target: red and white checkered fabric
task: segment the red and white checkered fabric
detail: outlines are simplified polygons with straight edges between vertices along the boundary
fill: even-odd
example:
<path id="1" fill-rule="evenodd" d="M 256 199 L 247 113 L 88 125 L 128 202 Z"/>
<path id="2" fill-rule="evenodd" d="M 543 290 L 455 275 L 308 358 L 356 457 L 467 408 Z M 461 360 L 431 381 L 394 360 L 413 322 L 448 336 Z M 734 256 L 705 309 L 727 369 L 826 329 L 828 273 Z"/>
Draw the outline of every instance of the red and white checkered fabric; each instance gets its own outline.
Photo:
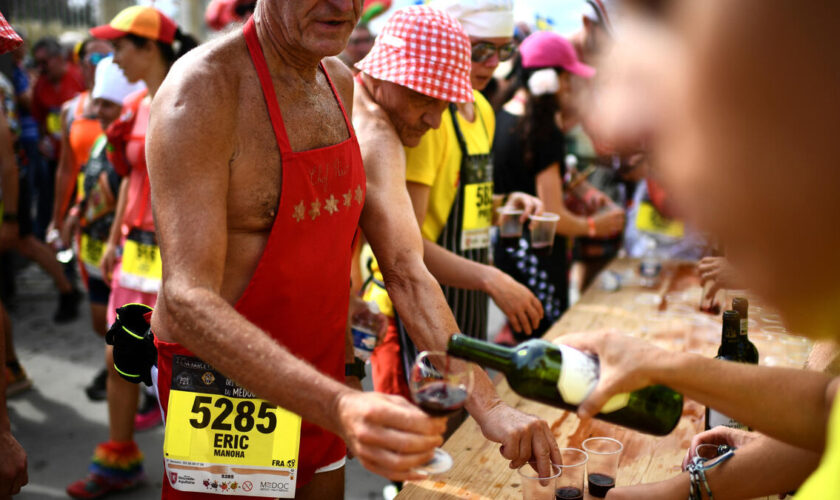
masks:
<path id="1" fill-rule="evenodd" d="M 450 102 L 474 102 L 470 80 L 471 58 L 471 47 L 469 38 L 458 21 L 448 13 L 424 6 L 412 6 L 395 11 L 377 37 L 373 48 L 365 58 L 356 64 L 357 68 L 375 78 L 403 86 L 428 96 Z"/>
<path id="2" fill-rule="evenodd" d="M 15 49 L 20 46 L 23 42 L 21 38 L 11 27 L 0 12 L 0 54 L 8 52 Z"/>

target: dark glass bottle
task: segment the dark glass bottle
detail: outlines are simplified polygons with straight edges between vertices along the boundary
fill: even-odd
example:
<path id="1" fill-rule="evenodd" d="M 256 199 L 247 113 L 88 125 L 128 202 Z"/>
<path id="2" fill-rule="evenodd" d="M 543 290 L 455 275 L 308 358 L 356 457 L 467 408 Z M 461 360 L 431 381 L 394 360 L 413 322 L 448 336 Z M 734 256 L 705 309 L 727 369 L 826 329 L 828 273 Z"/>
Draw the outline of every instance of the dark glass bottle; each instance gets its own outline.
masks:
<path id="1" fill-rule="evenodd" d="M 599 367 L 597 359 L 567 346 L 558 346 L 539 339 L 528 340 L 512 348 L 502 346 L 457 334 L 450 337 L 447 353 L 504 373 L 511 388 L 521 396 L 570 411 L 576 411 L 577 407 L 598 383 Z M 596 418 L 646 433 L 657 435 L 666 435 L 674 429 L 682 415 L 683 401 L 682 395 L 665 386 L 654 385 L 629 393 L 617 395 L 610 399 Z"/>
<path id="2" fill-rule="evenodd" d="M 755 345 L 748 339 L 748 313 L 749 303 L 747 298 L 741 297 L 735 297 L 732 301 L 732 310 L 736 311 L 739 315 L 740 321 L 740 326 L 739 330 L 740 336 L 740 341 L 744 344 L 742 347 L 746 352 L 746 358 L 744 362 L 755 364 L 759 364 L 759 353 Z"/>
<path id="3" fill-rule="evenodd" d="M 741 335 L 741 317 L 735 310 L 728 310 L 723 313 L 722 339 L 716 359 L 753 364 L 758 364 L 758 353 L 756 348 L 746 337 Z M 721 425 L 733 428 L 748 430 L 748 427 L 710 407 L 706 407 L 706 415 L 705 430 Z"/>

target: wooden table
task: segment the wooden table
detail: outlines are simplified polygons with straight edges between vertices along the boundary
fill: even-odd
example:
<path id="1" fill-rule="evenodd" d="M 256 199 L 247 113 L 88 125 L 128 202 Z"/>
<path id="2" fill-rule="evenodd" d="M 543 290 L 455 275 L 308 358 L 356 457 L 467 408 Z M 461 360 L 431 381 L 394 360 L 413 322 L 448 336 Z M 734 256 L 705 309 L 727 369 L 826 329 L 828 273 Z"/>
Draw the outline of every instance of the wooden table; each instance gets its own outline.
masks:
<path id="1" fill-rule="evenodd" d="M 547 333 L 544 338 L 552 340 L 566 333 L 612 328 L 642 338 L 670 350 L 687 350 L 714 357 L 720 342 L 721 318 L 700 312 L 698 308 L 702 291 L 691 264 L 670 262 L 664 266 L 663 276 L 675 276 L 667 290 L 642 288 L 637 282 L 638 260 L 618 259 L 607 268 L 625 278 L 619 291 L 604 291 L 598 279 Z M 580 448 L 583 440 L 592 436 L 612 436 L 624 444 L 617 481 L 618 486 L 660 481 L 677 475 L 692 437 L 703 430 L 705 407 L 694 401 L 686 400 L 681 421 L 669 436 L 653 437 L 596 420 L 583 424 L 574 414 L 519 397 L 502 379 L 496 387 L 503 400 L 515 408 L 541 417 L 549 423 L 560 447 Z M 407 483 L 398 499 L 522 499 L 521 484 L 518 474 L 499 453 L 499 445 L 484 439 L 475 421 L 469 417 L 443 446 L 453 457 L 455 465 L 447 474 L 419 482 Z M 762 364 L 791 366 L 804 364 L 811 344 L 803 338 L 785 334 L 779 316 L 761 303 L 753 294 L 743 291 L 725 291 L 718 296 L 728 309 L 733 296 L 746 296 L 750 301 L 750 337 L 760 351 Z M 660 297 L 665 297 L 667 306 L 660 312 Z"/>

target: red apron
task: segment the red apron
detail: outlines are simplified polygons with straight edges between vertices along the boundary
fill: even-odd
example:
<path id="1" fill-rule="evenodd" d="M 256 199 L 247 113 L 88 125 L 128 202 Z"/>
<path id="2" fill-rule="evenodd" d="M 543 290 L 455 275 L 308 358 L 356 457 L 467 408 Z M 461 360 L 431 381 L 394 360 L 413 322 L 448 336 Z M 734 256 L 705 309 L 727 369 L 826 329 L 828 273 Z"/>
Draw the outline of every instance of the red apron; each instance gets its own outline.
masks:
<path id="1" fill-rule="evenodd" d="M 321 65 L 343 114 L 350 138 L 338 144 L 309 151 L 295 152 L 291 150 L 265 58 L 259 44 L 253 19 L 244 26 L 245 39 L 261 85 L 282 160 L 282 182 L 279 208 L 267 243 L 252 279 L 235 306 L 236 310 L 284 346 L 294 355 L 311 363 L 321 372 L 339 381 L 344 381 L 345 331 L 348 307 L 350 267 L 354 239 L 365 195 L 365 176 L 359 146 L 349 118 L 325 68 Z M 307 484 L 317 469 L 341 460 L 346 454 L 345 444 L 340 437 L 304 420 L 301 429 L 298 486 Z M 180 345 L 157 341 L 160 401 L 164 408 L 168 406 L 173 354 L 190 354 Z M 174 490 L 165 477 L 162 498 L 203 498 L 204 494 L 186 494 Z"/>

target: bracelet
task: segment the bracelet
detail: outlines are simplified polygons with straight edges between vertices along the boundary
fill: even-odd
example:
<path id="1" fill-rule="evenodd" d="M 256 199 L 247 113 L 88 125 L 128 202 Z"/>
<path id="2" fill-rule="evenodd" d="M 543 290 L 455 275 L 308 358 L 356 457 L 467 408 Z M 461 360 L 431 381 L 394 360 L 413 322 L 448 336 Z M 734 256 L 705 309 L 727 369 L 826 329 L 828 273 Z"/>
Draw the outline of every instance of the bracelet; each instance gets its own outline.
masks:
<path id="1" fill-rule="evenodd" d="M 588 236 L 593 239 L 596 235 L 596 231 L 594 219 L 591 216 L 586 218 L 588 229 Z"/>
<path id="2" fill-rule="evenodd" d="M 712 491 L 706 477 L 705 472 L 714 468 L 734 456 L 735 448 L 730 448 L 725 453 L 707 461 L 699 456 L 695 456 L 685 469 L 689 474 L 690 483 L 689 486 L 689 500 L 703 500 L 702 490 L 700 486 L 702 485 L 707 495 L 709 500 L 715 500 Z"/>

